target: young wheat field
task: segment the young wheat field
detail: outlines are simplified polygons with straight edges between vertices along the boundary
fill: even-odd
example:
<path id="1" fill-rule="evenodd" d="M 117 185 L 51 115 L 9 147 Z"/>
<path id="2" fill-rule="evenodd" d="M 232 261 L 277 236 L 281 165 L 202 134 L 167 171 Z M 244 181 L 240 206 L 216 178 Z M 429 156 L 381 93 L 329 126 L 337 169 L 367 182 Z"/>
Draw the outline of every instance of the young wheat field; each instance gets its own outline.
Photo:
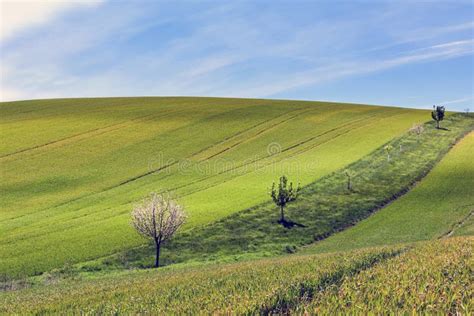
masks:
<path id="1" fill-rule="evenodd" d="M 69 99 L 10 102 L 0 104 L 2 140 L 0 150 L 0 167 L 2 171 L 0 226 L 0 271 L 13 275 L 32 275 L 63 265 L 97 258 L 144 243 L 129 226 L 130 211 L 134 204 L 152 191 L 168 190 L 174 193 L 184 205 L 189 215 L 187 229 L 214 221 L 225 216 L 268 200 L 268 188 L 283 172 L 295 181 L 305 185 L 359 159 L 387 141 L 405 131 L 414 123 L 427 120 L 427 111 L 359 105 L 314 102 L 204 98 L 105 98 L 101 99 Z"/>

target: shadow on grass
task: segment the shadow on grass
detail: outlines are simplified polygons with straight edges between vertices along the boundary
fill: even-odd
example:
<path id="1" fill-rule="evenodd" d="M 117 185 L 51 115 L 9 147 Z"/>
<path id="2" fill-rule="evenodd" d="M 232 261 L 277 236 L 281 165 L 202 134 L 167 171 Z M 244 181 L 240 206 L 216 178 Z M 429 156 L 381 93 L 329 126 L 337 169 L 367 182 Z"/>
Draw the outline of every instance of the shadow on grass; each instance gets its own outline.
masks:
<path id="1" fill-rule="evenodd" d="M 284 220 L 278 220 L 278 223 L 282 225 L 284 227 L 288 229 L 290 229 L 294 227 L 306 227 L 305 225 L 295 222 L 294 222 L 290 220 L 282 219 Z"/>

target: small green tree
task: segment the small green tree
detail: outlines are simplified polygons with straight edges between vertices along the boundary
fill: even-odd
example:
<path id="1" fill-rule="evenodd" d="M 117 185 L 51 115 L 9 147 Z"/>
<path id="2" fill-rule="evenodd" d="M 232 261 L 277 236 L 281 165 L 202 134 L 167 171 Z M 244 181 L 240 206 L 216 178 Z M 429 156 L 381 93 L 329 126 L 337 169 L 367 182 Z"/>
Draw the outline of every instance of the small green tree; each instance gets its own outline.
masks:
<path id="1" fill-rule="evenodd" d="M 355 173 L 348 169 L 344 171 L 344 173 L 347 178 L 347 190 L 349 191 L 353 191 L 352 180 L 353 177 L 355 177 Z"/>
<path id="2" fill-rule="evenodd" d="M 295 190 L 291 181 L 288 186 L 288 180 L 286 176 L 282 176 L 279 180 L 278 189 L 273 182 L 271 193 L 270 194 L 274 203 L 280 208 L 280 218 L 279 222 L 283 223 L 285 222 L 284 211 L 285 206 L 289 203 L 297 199 L 300 189 L 299 185 Z"/>
<path id="3" fill-rule="evenodd" d="M 431 113 L 433 120 L 437 121 L 436 122 L 436 128 L 439 129 L 440 127 L 440 123 L 444 118 L 445 111 L 445 107 L 443 106 L 437 106 L 433 105 L 433 110 Z"/>
<path id="4" fill-rule="evenodd" d="M 384 149 L 387 155 L 387 160 L 390 161 L 390 152 L 392 151 L 393 147 L 393 146 L 389 144 L 385 146 Z"/>

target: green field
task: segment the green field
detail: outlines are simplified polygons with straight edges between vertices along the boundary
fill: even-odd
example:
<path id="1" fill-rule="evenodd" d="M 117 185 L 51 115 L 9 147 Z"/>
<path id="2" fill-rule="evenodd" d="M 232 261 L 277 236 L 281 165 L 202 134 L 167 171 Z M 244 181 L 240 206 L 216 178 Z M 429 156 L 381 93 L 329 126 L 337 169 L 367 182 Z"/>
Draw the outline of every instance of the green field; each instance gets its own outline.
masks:
<path id="1" fill-rule="evenodd" d="M 474 117 L 450 112 L 437 130 L 426 111 L 347 104 L 296 101 L 205 98 L 106 98 L 87 99 L 40 100 L 0 103 L 2 142 L 0 148 L 1 187 L 0 240 L 0 314 L 304 314 L 437 313 L 468 314 L 473 313 L 472 294 L 474 182 Z M 150 191 L 171 190 L 188 210 L 189 221 L 173 240 L 164 246 L 162 261 L 166 267 L 151 270 L 153 247 L 133 232 L 129 222 L 132 206 Z M 271 183 L 283 174 L 302 185 L 301 196 L 286 208 L 287 228 L 278 223 L 278 211 L 267 195 Z M 425 122 L 423 134 L 417 135 L 408 130 L 413 123 Z M 352 190 L 347 189 L 345 171 L 352 173 Z M 391 145 L 390 159 L 384 148 Z"/>
<path id="2" fill-rule="evenodd" d="M 471 132 L 458 143 L 432 171 L 412 190 L 372 216 L 354 227 L 335 235 L 308 248 L 308 252 L 322 252 L 346 250 L 364 247 L 432 239 L 447 235 L 452 232 L 456 235 L 467 235 L 472 234 L 472 213 L 474 209 L 474 132 Z M 456 224 L 465 221 L 460 227 Z"/>
<path id="3" fill-rule="evenodd" d="M 472 237 L 451 239 L 408 246 L 394 246 L 327 255 L 298 255 L 239 263 L 195 268 L 140 271 L 94 279 L 77 280 L 20 290 L 0 293 L 0 313 L 13 314 L 184 314 L 267 314 L 314 312 L 326 314 L 342 313 L 385 313 L 389 311 L 403 313 L 435 313 L 468 314 L 473 311 L 472 298 L 472 263 L 474 241 Z"/>
<path id="4" fill-rule="evenodd" d="M 165 246 L 166 250 L 162 257 L 162 262 L 169 264 L 194 261 L 229 261 L 288 253 L 299 251 L 301 247 L 323 239 L 356 224 L 409 190 L 414 183 L 425 176 L 459 139 L 474 128 L 474 120 L 463 115 L 453 114 L 443 122 L 450 130 L 436 130 L 431 121 L 425 124 L 425 130 L 420 136 L 407 132 L 389 142 L 394 149 L 389 162 L 383 146 L 346 167 L 353 175 L 351 191 L 347 190 L 347 180 L 343 170 L 338 170 L 305 186 L 301 192 L 301 196 L 287 207 L 286 213 L 287 219 L 299 224 L 289 229 L 277 223 L 278 215 L 274 204 L 269 202 L 235 213 L 209 224 L 178 235 L 173 241 Z M 113 269 L 150 267 L 153 260 L 153 245 L 136 248 L 85 264 L 82 269 L 88 271 L 103 271 Z M 444 220 L 423 227 L 424 231 L 432 234 L 420 238 L 429 240 L 433 234 L 432 230 L 450 230 L 455 221 L 466 214 L 466 209 L 460 209 L 453 213 L 446 213 Z M 407 238 L 398 241 L 416 240 L 420 239 L 418 226 L 423 225 L 416 218 L 423 218 L 424 213 L 419 216 L 414 208 L 413 222 L 409 230 L 396 226 L 392 227 L 394 238 L 404 234 Z M 469 183 L 470 172 L 443 180 L 448 181 Z M 470 186 L 466 186 L 452 203 L 465 201 L 463 195 L 469 193 Z M 462 145 L 464 156 L 461 170 L 468 161 L 470 147 Z M 336 246 L 333 250 L 340 249 Z"/>
<path id="5" fill-rule="evenodd" d="M 2 173 L 0 225 L 0 272 L 8 274 L 35 274 L 63 265 L 93 259 L 145 243 L 129 228 L 129 213 L 133 204 L 151 191 L 172 190 L 190 213 L 187 229 L 205 224 L 266 201 L 268 188 L 283 172 L 304 186 L 365 156 L 381 145 L 405 131 L 414 123 L 429 119 L 427 111 L 345 104 L 295 101 L 203 98 L 106 98 L 101 99 L 74 99 L 40 100 L 0 103 L 0 116 L 2 139 L 0 146 L 0 169 Z"/>

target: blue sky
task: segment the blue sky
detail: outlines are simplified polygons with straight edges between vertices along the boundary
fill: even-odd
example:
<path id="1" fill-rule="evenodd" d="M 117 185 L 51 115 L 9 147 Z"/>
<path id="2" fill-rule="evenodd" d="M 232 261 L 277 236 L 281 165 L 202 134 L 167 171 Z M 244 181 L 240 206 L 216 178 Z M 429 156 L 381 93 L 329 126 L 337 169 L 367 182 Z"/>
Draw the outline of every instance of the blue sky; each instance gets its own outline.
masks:
<path id="1" fill-rule="evenodd" d="M 2 2 L 1 57 L 1 100 L 96 96 L 187 95 L 325 100 L 428 108 L 435 104 L 442 104 L 453 110 L 473 109 L 474 38 L 474 4 L 470 1 L 375 1 L 172 1 Z"/>

